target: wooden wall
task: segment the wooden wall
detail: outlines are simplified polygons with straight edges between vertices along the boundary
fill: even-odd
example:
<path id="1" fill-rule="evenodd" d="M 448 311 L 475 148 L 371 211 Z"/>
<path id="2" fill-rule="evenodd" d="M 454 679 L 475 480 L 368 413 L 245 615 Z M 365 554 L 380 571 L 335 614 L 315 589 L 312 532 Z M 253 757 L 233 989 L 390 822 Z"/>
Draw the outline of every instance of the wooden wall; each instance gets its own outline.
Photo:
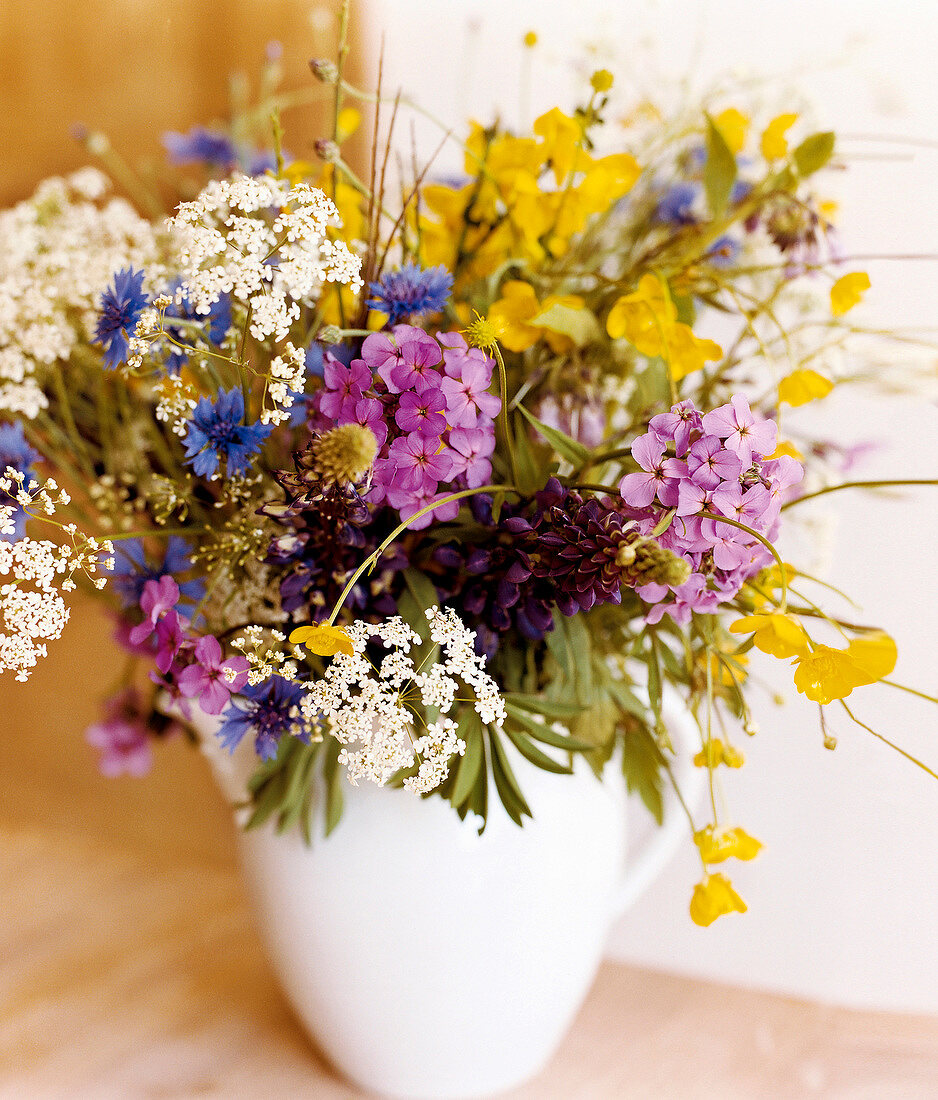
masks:
<path id="1" fill-rule="evenodd" d="M 294 87 L 312 83 L 306 64 L 310 56 L 334 54 L 338 0 L 119 0 L 0 0 L 0 206 L 29 194 L 41 177 L 82 165 L 88 159 L 70 135 L 75 122 L 108 132 L 114 146 L 132 158 L 160 156 L 160 132 L 222 117 L 226 110 L 229 72 L 240 69 L 256 79 L 267 42 L 280 40 L 287 82 Z M 287 145 L 296 156 L 305 154 L 317 132 L 315 110 L 296 110 L 284 120 L 288 128 Z"/>

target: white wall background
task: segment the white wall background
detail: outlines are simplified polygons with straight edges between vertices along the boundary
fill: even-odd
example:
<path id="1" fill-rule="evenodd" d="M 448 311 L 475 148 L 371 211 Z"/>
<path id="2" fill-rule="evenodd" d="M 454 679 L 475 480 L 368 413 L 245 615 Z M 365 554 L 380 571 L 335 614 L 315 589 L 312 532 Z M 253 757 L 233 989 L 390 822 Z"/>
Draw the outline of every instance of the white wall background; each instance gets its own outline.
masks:
<path id="1" fill-rule="evenodd" d="M 829 708 L 840 746 L 833 753 L 822 749 L 815 706 L 795 694 L 786 665 L 765 658 L 754 668 L 787 697 L 781 709 L 763 695 L 757 703 L 763 732 L 744 746 L 749 762 L 724 785 L 735 819 L 767 844 L 759 860 L 730 870 L 751 911 L 700 930 L 689 921 L 686 904 L 699 870 L 690 843 L 611 935 L 610 953 L 635 963 L 861 1006 L 938 1012 L 938 783 Z M 760 0 L 552 4 L 529 0 L 369 0 L 364 13 L 373 48 L 384 27 L 386 88 L 402 86 L 458 130 L 469 115 L 485 120 L 498 109 L 511 122 L 556 104 L 568 109 L 582 93 L 582 73 L 602 65 L 615 71 L 617 87 L 639 95 L 682 77 L 693 92 L 705 90 L 725 71 L 778 77 L 779 109 L 786 109 L 783 89 L 793 87 L 810 97 L 817 123 L 845 135 L 893 134 L 938 141 L 938 5 L 902 0 Z M 836 495 L 811 507 L 839 516 L 831 578 L 864 605 L 859 619 L 888 628 L 900 645 L 897 679 L 938 695 L 938 488 L 884 500 L 857 493 Z M 938 150 L 844 138 L 841 148 L 878 159 L 855 159 L 844 178 L 831 184 L 842 204 L 842 226 L 847 254 L 938 253 Z M 886 445 L 863 466 L 861 477 L 938 477 L 938 410 L 933 396 L 890 398 L 841 392 L 800 416 L 844 439 L 880 438 Z M 863 261 L 873 282 L 863 316 L 884 326 L 938 326 L 938 261 Z M 860 717 L 938 769 L 938 708 L 881 686 L 862 689 L 849 700 Z M 533 28 L 541 42 L 530 58 L 530 92 L 524 91 L 521 37 Z M 419 147 L 426 155 L 439 140 L 432 126 L 418 126 Z M 458 169 L 460 157 L 450 149 L 439 165 Z"/>

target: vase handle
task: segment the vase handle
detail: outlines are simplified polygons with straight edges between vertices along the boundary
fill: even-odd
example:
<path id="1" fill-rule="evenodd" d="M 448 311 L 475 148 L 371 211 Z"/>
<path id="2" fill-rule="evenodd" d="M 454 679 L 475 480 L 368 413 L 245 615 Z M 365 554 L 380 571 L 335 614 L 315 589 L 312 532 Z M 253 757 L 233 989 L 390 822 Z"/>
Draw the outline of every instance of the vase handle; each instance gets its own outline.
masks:
<path id="1" fill-rule="evenodd" d="M 656 878 L 683 840 L 687 838 L 688 825 L 684 811 L 673 785 L 668 782 L 663 791 L 663 822 L 634 861 L 627 860 L 622 880 L 612 899 L 611 918 L 615 919 L 623 914 Z M 663 718 L 674 743 L 676 755 L 673 765 L 675 780 L 688 807 L 693 811 L 704 789 L 705 769 L 693 765 L 693 756 L 700 749 L 699 733 L 696 724 L 682 703 L 676 701 L 669 704 L 667 700 L 663 709 Z"/>

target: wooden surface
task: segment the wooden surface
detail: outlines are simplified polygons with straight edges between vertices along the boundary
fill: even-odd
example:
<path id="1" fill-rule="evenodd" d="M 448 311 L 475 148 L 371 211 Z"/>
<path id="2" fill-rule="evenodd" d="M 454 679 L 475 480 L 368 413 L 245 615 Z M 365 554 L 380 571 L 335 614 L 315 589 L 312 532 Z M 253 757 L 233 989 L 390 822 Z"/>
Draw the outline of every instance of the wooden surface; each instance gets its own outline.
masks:
<path id="1" fill-rule="evenodd" d="M 230 820 L 199 756 L 179 741 L 159 747 L 154 773 L 145 779 L 102 780 L 80 733 L 96 714 L 95 699 L 119 675 L 122 659 L 108 639 L 109 625 L 99 610 L 78 601 L 74 621 L 27 686 L 0 679 L 0 1096 L 27 1100 L 225 1097 L 353 1098 L 360 1095 L 332 1075 L 310 1046 L 279 991 L 253 927 L 235 861 Z M 515 1094 L 513 1100 L 832 1097 L 859 1100 L 938 1097 L 938 1020 L 851 1012 L 608 964 L 555 1061 L 539 1080 Z"/>

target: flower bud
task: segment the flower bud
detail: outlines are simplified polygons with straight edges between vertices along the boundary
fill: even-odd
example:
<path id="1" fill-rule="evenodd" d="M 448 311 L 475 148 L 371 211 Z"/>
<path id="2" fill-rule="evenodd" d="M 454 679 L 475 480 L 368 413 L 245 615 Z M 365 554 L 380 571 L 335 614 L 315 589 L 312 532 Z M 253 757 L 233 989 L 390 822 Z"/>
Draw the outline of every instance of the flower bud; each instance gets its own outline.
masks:
<path id="1" fill-rule="evenodd" d="M 317 79 L 326 84 L 336 84 L 339 78 L 339 72 L 335 63 L 328 59 L 318 58 L 314 58 L 309 60 L 309 66 L 312 73 Z"/>
<path id="2" fill-rule="evenodd" d="M 313 461 L 312 465 L 324 482 L 340 484 L 355 484 L 363 480 L 371 469 L 378 452 L 377 440 L 369 428 L 355 423 L 343 425 L 323 433 L 312 441 L 309 447 Z"/>
<path id="3" fill-rule="evenodd" d="M 342 331 L 337 326 L 331 325 L 327 325 L 320 330 L 316 338 L 318 343 L 325 345 L 334 345 L 342 342 Z"/>
<path id="4" fill-rule="evenodd" d="M 335 164 L 340 158 L 340 152 L 339 147 L 334 141 L 327 139 L 317 139 L 314 143 L 314 151 L 318 157 L 327 163 Z"/>

